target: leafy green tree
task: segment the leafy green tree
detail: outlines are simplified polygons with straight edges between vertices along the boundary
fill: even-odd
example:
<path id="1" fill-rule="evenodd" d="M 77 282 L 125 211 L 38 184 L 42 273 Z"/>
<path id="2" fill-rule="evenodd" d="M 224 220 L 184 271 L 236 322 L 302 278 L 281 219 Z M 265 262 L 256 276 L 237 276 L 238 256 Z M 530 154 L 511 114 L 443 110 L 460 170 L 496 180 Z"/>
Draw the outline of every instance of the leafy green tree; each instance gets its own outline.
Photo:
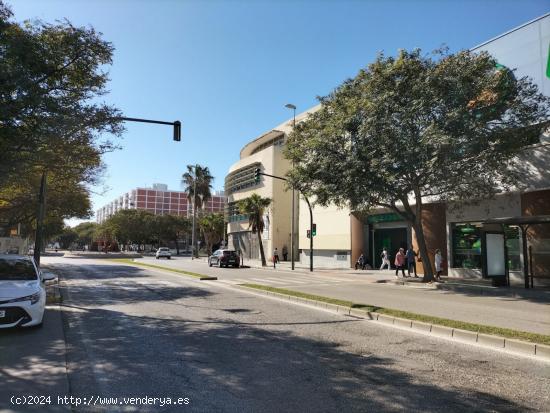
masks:
<path id="1" fill-rule="evenodd" d="M 84 247 L 86 245 L 90 246 L 91 245 L 98 227 L 98 224 L 94 222 L 83 222 L 73 228 L 77 235 L 76 241 L 80 247 Z"/>
<path id="2" fill-rule="evenodd" d="M 272 200 L 269 198 L 263 198 L 254 192 L 252 195 L 242 200 L 238 201 L 237 205 L 241 213 L 248 215 L 249 227 L 254 234 L 257 234 L 261 258 L 262 266 L 267 266 L 261 235 L 264 230 L 264 222 L 263 218 L 266 210 L 271 204 Z"/>
<path id="3" fill-rule="evenodd" d="M 72 244 L 76 242 L 78 239 L 78 233 L 73 228 L 69 227 L 65 227 L 62 232 L 57 238 L 57 239 L 62 249 L 67 249 L 71 248 Z"/>
<path id="4" fill-rule="evenodd" d="M 111 63 L 113 47 L 92 28 L 75 27 L 66 21 L 54 24 L 34 21 L 21 24 L 14 21 L 11 11 L 0 0 L 0 220 L 12 220 L 16 215 L 10 213 L 21 205 L 28 205 L 36 210 L 36 204 L 25 201 L 35 199 L 39 189 L 40 175 L 48 173 L 48 184 L 67 196 L 76 191 L 81 195 L 88 196 L 88 185 L 96 183 L 102 172 L 101 154 L 114 149 L 114 145 L 103 137 L 108 133 L 119 135 L 122 131 L 120 112 L 101 102 L 99 98 L 106 93 L 107 75 L 105 67 Z M 73 215 L 73 206 L 65 210 L 63 199 L 58 199 L 58 210 L 65 216 L 82 216 L 81 211 Z M 57 192 L 50 190 L 47 204 L 51 206 Z"/>
<path id="5" fill-rule="evenodd" d="M 223 213 L 213 213 L 209 214 L 206 214 L 201 217 L 199 221 L 199 227 L 203 235 L 207 248 L 207 252 L 210 254 L 212 251 L 212 246 L 218 243 L 223 239 L 224 235 L 224 228 L 225 224 L 224 217 Z"/>
<path id="6" fill-rule="evenodd" d="M 478 54 L 465 51 L 449 55 L 444 50 L 436 51 L 434 57 L 422 55 L 419 49 L 411 52 L 401 51 L 396 58 L 381 55 L 354 78 L 346 81 L 328 96 L 320 99 L 321 108 L 298 126 L 289 140 L 285 154 L 297 165 L 288 175 L 291 181 L 322 205 L 334 204 L 348 207 L 355 211 L 368 211 L 375 207 L 382 207 L 394 211 L 410 223 L 416 234 L 423 263 L 430 263 L 421 220 L 424 202 L 470 200 L 488 197 L 519 184 L 518 170 L 513 167 L 515 158 L 525 147 L 538 141 L 542 129 L 548 126 L 549 102 L 527 78 L 516 79 L 510 70 L 497 66 L 495 59 L 485 52 Z M 425 265 L 424 281 L 432 281 L 433 271 L 430 265 Z"/>
<path id="7" fill-rule="evenodd" d="M 119 211 L 107 219 L 102 225 L 113 238 L 120 244 L 128 245 L 131 244 L 145 244 L 153 240 L 158 240 L 158 233 L 153 229 L 156 222 L 155 215 L 147 211 L 136 209 L 128 209 Z"/>
<path id="8" fill-rule="evenodd" d="M 179 240 L 189 235 L 191 231 L 191 222 L 188 218 L 174 215 L 164 215 L 160 216 L 161 226 L 162 231 L 161 234 L 162 239 L 169 240 L 173 241 L 176 247 L 176 252 L 179 256 L 180 251 L 179 246 Z"/>

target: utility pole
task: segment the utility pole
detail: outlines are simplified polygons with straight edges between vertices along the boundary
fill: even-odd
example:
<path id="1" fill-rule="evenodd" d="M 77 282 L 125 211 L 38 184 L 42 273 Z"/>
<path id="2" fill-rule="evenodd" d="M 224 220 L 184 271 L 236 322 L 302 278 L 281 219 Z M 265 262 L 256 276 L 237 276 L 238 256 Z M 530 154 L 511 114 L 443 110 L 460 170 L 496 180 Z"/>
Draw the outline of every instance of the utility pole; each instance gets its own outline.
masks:
<path id="1" fill-rule="evenodd" d="M 192 261 L 195 257 L 195 244 L 196 244 L 195 240 L 196 222 L 196 198 L 197 196 L 196 191 L 197 169 L 197 165 L 195 165 L 194 170 L 193 192 L 193 207 L 192 228 Z"/>
<path id="2" fill-rule="evenodd" d="M 302 197 L 303 196 L 308 206 L 310 215 L 310 228 L 309 232 L 310 236 L 310 271 L 313 272 L 313 238 L 315 231 L 314 232 L 315 225 L 313 222 L 313 218 L 312 209 L 311 205 L 307 197 L 302 193 Z M 288 182 L 286 178 L 281 177 L 260 172 L 262 171 L 258 168 L 254 171 L 257 176 L 261 175 L 270 177 Z"/>

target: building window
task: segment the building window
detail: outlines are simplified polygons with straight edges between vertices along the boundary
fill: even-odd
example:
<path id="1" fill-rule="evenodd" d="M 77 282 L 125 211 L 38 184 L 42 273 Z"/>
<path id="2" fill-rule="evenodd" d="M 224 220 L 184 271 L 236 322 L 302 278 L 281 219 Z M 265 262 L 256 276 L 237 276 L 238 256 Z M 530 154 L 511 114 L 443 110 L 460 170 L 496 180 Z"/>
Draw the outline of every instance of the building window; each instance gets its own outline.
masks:
<path id="1" fill-rule="evenodd" d="M 520 247 L 520 242 L 519 229 L 520 228 L 506 225 L 505 230 L 506 244 L 508 256 L 508 269 L 514 271 L 521 270 Z"/>
<path id="2" fill-rule="evenodd" d="M 466 223 L 464 224 L 452 224 L 452 249 L 453 253 L 452 260 L 452 268 L 482 269 L 481 245 L 481 223 Z"/>
<path id="3" fill-rule="evenodd" d="M 336 257 L 337 261 L 347 261 L 348 255 L 347 251 L 337 251 L 336 253 Z"/>

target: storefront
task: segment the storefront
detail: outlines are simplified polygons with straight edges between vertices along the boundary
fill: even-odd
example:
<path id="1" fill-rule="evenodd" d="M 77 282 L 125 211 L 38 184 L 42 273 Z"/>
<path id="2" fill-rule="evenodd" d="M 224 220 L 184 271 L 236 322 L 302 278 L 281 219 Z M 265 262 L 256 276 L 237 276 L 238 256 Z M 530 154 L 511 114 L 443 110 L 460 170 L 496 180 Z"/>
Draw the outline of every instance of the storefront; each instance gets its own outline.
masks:
<path id="1" fill-rule="evenodd" d="M 368 232 L 369 236 L 368 241 L 369 259 L 375 269 L 381 267 L 381 253 L 385 247 L 390 257 L 390 261 L 393 266 L 393 259 L 399 248 L 407 249 L 410 244 L 411 238 L 411 232 L 410 227 L 406 221 L 399 215 L 395 213 L 387 213 L 383 214 L 371 215 L 367 217 Z"/>

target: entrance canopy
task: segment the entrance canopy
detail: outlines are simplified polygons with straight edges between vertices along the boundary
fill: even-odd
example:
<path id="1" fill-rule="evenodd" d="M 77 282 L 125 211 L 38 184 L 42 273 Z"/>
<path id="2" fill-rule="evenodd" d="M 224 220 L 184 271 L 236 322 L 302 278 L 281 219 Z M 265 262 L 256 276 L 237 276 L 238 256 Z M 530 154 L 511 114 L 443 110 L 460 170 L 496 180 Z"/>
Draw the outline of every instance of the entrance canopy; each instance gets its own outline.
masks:
<path id="1" fill-rule="evenodd" d="M 523 225 L 546 224 L 550 224 L 550 215 L 537 215 L 535 216 L 519 216 L 515 217 L 495 218 L 487 220 L 482 223 L 486 224 L 492 224 L 515 225 Z"/>

